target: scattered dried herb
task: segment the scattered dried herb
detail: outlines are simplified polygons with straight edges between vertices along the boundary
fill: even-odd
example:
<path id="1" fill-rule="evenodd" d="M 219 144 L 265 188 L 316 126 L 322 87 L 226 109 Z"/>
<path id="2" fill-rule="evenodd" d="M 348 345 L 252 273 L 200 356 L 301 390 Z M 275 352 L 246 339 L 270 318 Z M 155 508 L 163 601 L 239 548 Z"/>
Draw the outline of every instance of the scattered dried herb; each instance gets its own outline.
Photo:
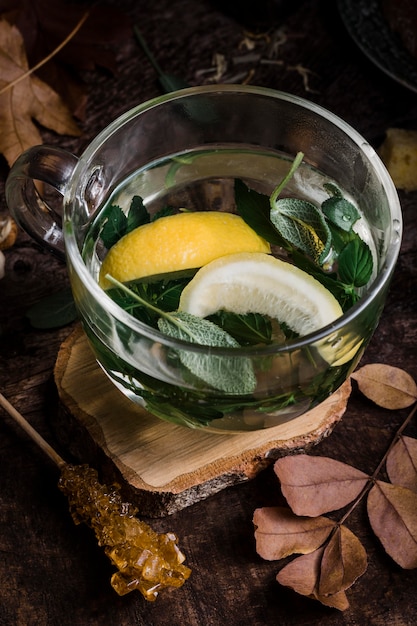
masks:
<path id="1" fill-rule="evenodd" d="M 327 457 L 314 457 L 303 454 L 278 459 L 273 467 L 280 481 L 281 490 L 290 508 L 282 507 L 264 507 L 256 510 L 253 517 L 257 552 L 263 559 L 276 560 L 299 554 L 278 572 L 277 581 L 301 594 L 343 611 L 350 607 L 346 592 L 367 569 L 367 556 L 364 546 L 345 524 L 350 515 L 365 497 L 370 526 L 389 556 L 404 569 L 417 568 L 417 440 L 402 434 L 417 410 L 416 383 L 406 371 L 386 365 L 376 364 L 362 367 L 353 376 L 366 397 L 386 408 L 394 409 L 415 405 L 397 432 L 390 446 L 371 476 L 349 465 Z M 322 515 L 347 507 L 338 522 Z M 385 465 L 389 482 L 377 478 Z"/>
<path id="2" fill-rule="evenodd" d="M 288 33 L 282 26 L 264 33 L 244 32 L 238 46 L 237 52 L 227 55 L 220 51 L 215 51 L 212 55 L 212 61 L 211 66 L 202 68 L 196 71 L 195 76 L 206 83 L 238 84 L 249 84 L 254 82 L 262 68 L 270 67 L 276 76 L 277 70 L 283 73 L 288 72 L 294 72 L 300 76 L 304 90 L 308 93 L 320 93 L 309 84 L 317 81 L 317 75 L 311 70 L 300 63 L 292 65 L 287 62 L 285 47 L 291 38 L 297 37 L 300 35 Z"/>

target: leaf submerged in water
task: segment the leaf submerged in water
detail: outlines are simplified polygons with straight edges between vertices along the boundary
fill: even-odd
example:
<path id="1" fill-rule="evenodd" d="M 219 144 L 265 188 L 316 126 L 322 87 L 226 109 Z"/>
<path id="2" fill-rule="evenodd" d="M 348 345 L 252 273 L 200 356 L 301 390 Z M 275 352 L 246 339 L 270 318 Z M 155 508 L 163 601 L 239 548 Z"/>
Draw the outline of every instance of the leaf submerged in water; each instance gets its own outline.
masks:
<path id="1" fill-rule="evenodd" d="M 170 337 L 192 343 L 207 346 L 206 352 L 178 348 L 172 351 L 177 353 L 182 364 L 193 374 L 214 388 L 232 394 L 249 394 L 253 392 L 256 386 L 256 379 L 250 358 L 238 356 L 223 356 L 212 354 L 209 347 L 238 348 L 239 344 L 233 337 L 210 321 L 185 312 L 165 312 L 110 275 L 105 276 L 116 287 L 150 311 L 159 316 L 157 323 L 160 331 Z"/>
<path id="2" fill-rule="evenodd" d="M 138 227 L 150 222 L 150 217 L 141 197 L 137 196 L 133 196 L 127 216 L 118 205 L 109 205 L 105 211 L 106 219 L 101 230 L 100 235 L 104 245 L 109 249 L 120 239 L 126 234 Z"/>
<path id="3" fill-rule="evenodd" d="M 234 394 L 248 394 L 254 391 L 256 384 L 256 380 L 250 358 L 237 356 L 224 356 L 213 354 L 208 350 L 204 353 L 178 349 L 178 356 L 182 363 L 196 376 L 216 389 Z M 158 327 L 165 335 L 209 347 L 239 348 L 239 343 L 223 330 L 208 320 L 183 312 L 170 314 L 170 319 L 162 317 L 158 320 Z"/>
<path id="4" fill-rule="evenodd" d="M 295 198 L 283 198 L 277 200 L 271 210 L 271 221 L 283 237 L 298 249 L 310 256 L 318 263 L 322 264 L 329 253 L 331 244 L 331 235 L 330 230 L 320 210 L 315 206 L 309 202 Z"/>

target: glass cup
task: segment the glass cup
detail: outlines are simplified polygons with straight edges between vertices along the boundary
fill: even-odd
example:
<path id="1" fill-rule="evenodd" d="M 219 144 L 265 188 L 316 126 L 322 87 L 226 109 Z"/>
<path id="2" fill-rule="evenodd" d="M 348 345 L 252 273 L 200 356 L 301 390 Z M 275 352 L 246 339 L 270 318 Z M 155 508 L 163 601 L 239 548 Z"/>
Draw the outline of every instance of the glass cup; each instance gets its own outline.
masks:
<path id="1" fill-rule="evenodd" d="M 151 100 L 122 115 L 101 132 L 78 158 L 59 148 L 38 145 L 21 155 L 11 170 L 6 186 L 7 202 L 17 222 L 38 242 L 66 259 L 72 289 L 79 316 L 98 363 L 123 394 L 158 417 L 182 425 L 223 433 L 235 433 L 272 427 L 302 415 L 338 389 L 354 370 L 378 323 L 400 247 L 402 228 L 401 210 L 395 187 L 374 149 L 356 131 L 332 113 L 299 97 L 263 88 L 236 86 L 210 86 L 186 89 Z M 322 183 L 333 182 L 360 208 L 365 235 L 374 255 L 374 274 L 358 302 L 333 323 L 309 335 L 267 345 L 230 348 L 208 347 L 167 336 L 125 311 L 98 285 L 98 274 L 105 251 L 101 237 L 103 207 L 110 201 L 126 211 L 133 195 L 140 196 L 151 216 L 167 205 L 195 210 L 232 210 L 234 179 L 241 179 L 258 191 L 269 195 L 287 171 L 298 151 L 304 154 L 304 162 L 289 183 L 287 194 L 320 202 L 327 196 Z M 209 367 L 227 369 L 250 367 L 257 385 L 250 391 L 215 388 L 185 366 L 180 354 L 206 360 Z M 36 181 L 41 181 L 46 189 L 50 186 L 63 195 L 62 210 L 49 206 Z"/>

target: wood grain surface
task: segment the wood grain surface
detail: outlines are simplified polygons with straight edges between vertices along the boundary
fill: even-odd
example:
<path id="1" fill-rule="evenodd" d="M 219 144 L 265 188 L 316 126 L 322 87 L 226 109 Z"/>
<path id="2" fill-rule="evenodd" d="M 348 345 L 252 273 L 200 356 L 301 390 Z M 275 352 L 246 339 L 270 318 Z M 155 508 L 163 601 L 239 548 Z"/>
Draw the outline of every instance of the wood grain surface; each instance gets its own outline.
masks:
<path id="1" fill-rule="evenodd" d="M 59 410 L 55 422 L 55 437 L 82 463 L 88 463 L 106 475 L 106 481 L 116 482 L 122 486 L 126 498 L 138 507 L 143 515 L 154 517 L 171 514 L 210 496 L 227 487 L 252 478 L 278 458 L 286 454 L 305 451 L 330 434 L 345 412 L 351 389 L 350 380 L 317 407 L 299 417 L 272 428 L 246 433 L 221 435 L 197 429 L 186 428 L 160 420 L 141 407 L 124 398 L 111 382 L 98 365 L 81 327 L 78 327 L 61 346 L 53 372 L 59 398 Z"/>
<path id="2" fill-rule="evenodd" d="M 365 545 L 369 562 L 367 571 L 348 592 L 350 608 L 341 613 L 280 587 L 274 578 L 283 563 L 263 561 L 255 552 L 252 517 L 256 507 L 284 503 L 272 468 L 266 468 L 251 480 L 228 488 L 167 517 L 151 521 L 156 531 L 174 531 L 194 573 L 181 589 L 160 596 L 155 603 L 147 603 L 138 593 L 119 598 L 108 584 L 113 569 L 88 528 L 73 525 L 64 496 L 57 490 L 57 470 L 2 411 L 0 425 L 0 626 L 238 626 L 251 625 L 308 626 L 414 626 L 417 618 L 417 572 L 400 569 L 386 554 L 370 528 L 364 507 L 358 507 L 347 523 Z M 417 128 L 417 96 L 384 74 L 363 55 L 347 34 L 334 2 L 327 0 L 270 1 L 269 34 L 280 29 L 284 37 L 267 40 L 278 45 L 277 63 L 242 62 L 247 28 L 253 31 L 262 20 L 263 1 L 245 2 L 239 14 L 239 3 L 204 0 L 119 0 L 116 4 L 141 28 L 163 69 L 196 85 L 216 79 L 212 61 L 222 54 L 228 69 L 222 78 L 266 86 L 303 96 L 333 111 L 355 127 L 376 148 L 388 127 Z M 69 453 L 55 435 L 57 402 L 53 371 L 60 346 L 76 326 L 43 331 L 32 329 L 25 314 L 30 304 L 68 284 L 65 266 L 21 232 L 15 246 L 6 252 L 6 277 L 0 281 L 0 390 L 64 457 Z M 400 193 L 406 227 L 400 257 L 383 317 L 362 362 L 382 362 L 404 368 L 417 380 L 417 193 Z M 61 146 L 79 155 L 91 139 L 119 114 L 161 92 L 154 71 L 131 35 L 117 50 L 117 73 L 113 75 L 99 68 L 85 75 L 89 96 L 80 138 L 61 137 L 42 129 L 43 142 Z M 374 470 L 407 412 L 381 410 L 363 399 L 354 387 L 345 416 L 332 433 L 310 452 L 316 455 L 326 455 L 351 464 L 368 473 Z M 0 214 L 7 212 L 3 191 L 8 169 L 3 159 L 0 163 Z M 415 419 L 406 434 L 417 437 Z"/>

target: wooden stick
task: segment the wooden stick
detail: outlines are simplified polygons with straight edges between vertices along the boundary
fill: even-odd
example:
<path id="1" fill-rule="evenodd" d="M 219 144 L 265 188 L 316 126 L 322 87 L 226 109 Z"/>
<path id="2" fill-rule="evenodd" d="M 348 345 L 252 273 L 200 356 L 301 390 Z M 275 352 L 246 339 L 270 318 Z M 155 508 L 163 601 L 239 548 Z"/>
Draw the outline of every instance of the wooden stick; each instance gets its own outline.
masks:
<path id="1" fill-rule="evenodd" d="M 60 469 L 67 464 L 64 460 L 46 441 L 12 405 L 4 396 L 1 392 L 0 395 L 0 404 L 6 411 L 21 427 L 29 436 L 42 450 Z"/>

